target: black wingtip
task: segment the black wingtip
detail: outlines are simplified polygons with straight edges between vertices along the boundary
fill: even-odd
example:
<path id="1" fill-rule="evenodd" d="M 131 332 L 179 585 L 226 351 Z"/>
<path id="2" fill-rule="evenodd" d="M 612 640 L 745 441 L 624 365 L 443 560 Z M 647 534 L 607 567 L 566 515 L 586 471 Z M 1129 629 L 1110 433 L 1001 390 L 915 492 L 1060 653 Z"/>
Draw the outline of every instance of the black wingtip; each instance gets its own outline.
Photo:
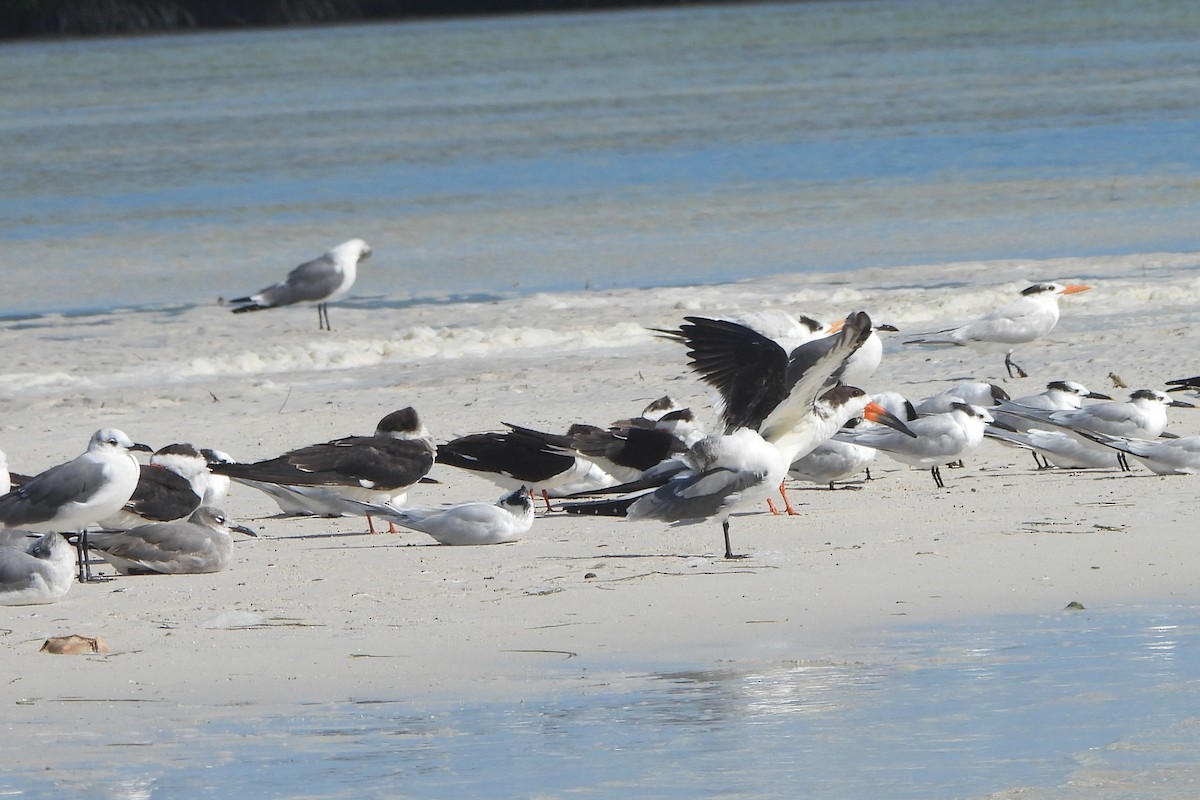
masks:
<path id="1" fill-rule="evenodd" d="M 630 507 L 639 497 L 628 497 L 609 500 L 560 504 L 560 508 L 567 513 L 581 515 L 625 517 Z"/>

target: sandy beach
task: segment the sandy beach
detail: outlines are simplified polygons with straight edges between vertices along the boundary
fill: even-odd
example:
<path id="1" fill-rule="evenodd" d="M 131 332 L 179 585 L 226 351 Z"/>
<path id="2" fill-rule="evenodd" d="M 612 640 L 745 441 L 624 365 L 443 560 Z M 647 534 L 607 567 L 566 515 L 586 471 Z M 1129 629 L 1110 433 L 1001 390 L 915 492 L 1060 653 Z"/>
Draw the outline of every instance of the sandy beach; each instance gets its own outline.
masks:
<path id="1" fill-rule="evenodd" d="M 216 575 L 135 577 L 77 586 L 55 605 L 3 608 L 1 704 L 7 711 L 6 758 L 69 764 L 69 751 L 37 752 L 46 737 L 102 736 L 116 725 L 133 741 L 175 721 L 282 712 L 308 704 L 367 701 L 454 702 L 543 696 L 613 685 L 653 667 L 762 669 L 785 663 L 851 661 L 874 651 L 883 633 L 908 625 L 1004 614 L 1055 614 L 1074 600 L 1096 613 L 1148 604 L 1194 605 L 1200 600 L 1195 477 L 1156 477 L 1145 469 L 1036 472 L 1030 454 L 988 442 L 960 469 L 944 470 L 947 488 L 936 490 L 928 473 L 880 457 L 857 491 L 797 485 L 798 517 L 772 516 L 762 507 L 732 518 L 733 546 L 750 558 L 726 562 L 717 523 L 672 528 L 656 523 L 542 514 L 518 544 L 446 548 L 417 533 L 367 535 L 363 519 L 277 519 L 270 499 L 235 484 L 225 510 L 261 533 L 258 539 L 238 538 L 232 568 Z M 647 328 L 677 325 L 683 316 L 775 307 L 833 318 L 858 309 L 899 327 L 868 390 L 892 389 L 918 399 L 961 380 L 990 380 L 1015 395 L 1036 392 L 1048 380 L 1069 378 L 1113 395 L 1194 374 L 1200 286 L 1194 253 L 1100 259 L 961 264 L 768 279 L 721 286 L 530 296 L 483 304 L 430 303 L 403 309 L 332 307 L 333 333 L 317 332 L 314 310 L 295 308 L 234 317 L 216 302 L 179 309 L 5 322 L 0 441 L 13 471 L 33 473 L 80 453 L 93 429 L 110 424 L 155 447 L 184 440 L 254 461 L 296 446 L 369 431 L 385 413 L 412 404 L 439 441 L 513 422 L 554 432 L 577 420 L 605 424 L 668 392 L 713 423 L 706 390 L 687 370 L 682 347 L 655 338 Z M 1015 354 L 1033 376 L 1022 381 L 1003 377 L 1002 357 L 901 347 L 900 337 L 978 315 L 1037 278 L 1085 282 L 1094 289 L 1063 301 L 1062 322 L 1050 336 Z M 412 506 L 495 499 L 502 491 L 479 477 L 438 465 L 407 500 Z M 44 638 L 72 633 L 106 638 L 112 654 L 69 657 L 39 653 Z M 1200 434 L 1200 411 L 1172 410 L 1171 432 Z"/>

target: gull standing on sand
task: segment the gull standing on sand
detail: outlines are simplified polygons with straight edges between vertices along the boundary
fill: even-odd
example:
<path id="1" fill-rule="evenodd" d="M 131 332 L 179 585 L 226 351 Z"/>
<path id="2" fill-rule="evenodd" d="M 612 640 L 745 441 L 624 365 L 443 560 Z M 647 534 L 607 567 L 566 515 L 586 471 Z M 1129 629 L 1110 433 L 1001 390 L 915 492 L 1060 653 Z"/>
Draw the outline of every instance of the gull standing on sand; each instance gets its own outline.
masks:
<path id="1" fill-rule="evenodd" d="M 339 245 L 320 257 L 296 267 L 283 280 L 252 295 L 233 299 L 231 303 L 242 304 L 232 310 L 235 314 L 300 303 L 316 304 L 319 318 L 319 330 L 332 330 L 329 321 L 327 304 L 344 297 L 356 281 L 358 263 L 372 255 L 372 248 L 362 239 L 352 239 Z"/>
<path id="2" fill-rule="evenodd" d="M 1014 346 L 1030 342 L 1049 334 L 1057 324 L 1060 314 L 1058 301 L 1061 296 L 1089 290 L 1087 285 L 1048 283 L 1038 283 L 1024 289 L 1018 299 L 961 326 L 926 334 L 903 342 L 903 344 L 936 347 L 968 346 L 981 351 L 1006 350 L 1005 365 L 1010 379 L 1015 373 L 1023 378 L 1029 375 L 1011 360 Z"/>
<path id="3" fill-rule="evenodd" d="M 383 504 L 399 501 L 409 487 L 420 481 L 432 468 L 436 448 L 431 436 L 411 406 L 389 414 L 380 420 L 373 435 L 347 437 L 292 450 L 275 458 L 252 463 L 210 463 L 213 472 L 262 491 L 274 499 L 284 514 L 297 515 L 338 516 L 346 513 L 339 503 L 343 498 Z M 371 532 L 376 532 L 368 514 L 368 525 Z"/>
<path id="4" fill-rule="evenodd" d="M 65 596 L 75 580 L 75 551 L 62 535 L 56 532 L 48 532 L 39 537 L 20 531 L 1 531 L 0 536 L 0 605 L 29 605 L 53 603 Z"/>
<path id="5" fill-rule="evenodd" d="M 365 512 L 413 530 L 427 534 L 441 544 L 458 546 L 481 545 L 515 542 L 531 528 L 534 518 L 533 503 L 529 490 L 523 486 L 502 496 L 496 503 L 470 502 L 443 508 L 396 508 L 380 505 L 370 505 Z"/>
<path id="6" fill-rule="evenodd" d="M 114 428 L 103 428 L 92 435 L 85 453 L 70 461 L 53 467 L 31 478 L 20 487 L 0 497 L 0 525 L 37 531 L 78 532 L 77 551 L 79 562 L 79 580 L 91 580 L 86 527 L 121 510 L 135 490 L 141 466 L 130 451 L 152 451 L 147 445 L 134 443 L 124 432 Z"/>
<path id="7" fill-rule="evenodd" d="M 233 550 L 232 530 L 254 537 L 258 534 L 242 525 L 230 525 L 224 512 L 216 508 L 201 505 L 184 521 L 151 523 L 123 531 L 93 533 L 92 548 L 122 574 L 198 574 L 222 571 L 228 566 Z"/>

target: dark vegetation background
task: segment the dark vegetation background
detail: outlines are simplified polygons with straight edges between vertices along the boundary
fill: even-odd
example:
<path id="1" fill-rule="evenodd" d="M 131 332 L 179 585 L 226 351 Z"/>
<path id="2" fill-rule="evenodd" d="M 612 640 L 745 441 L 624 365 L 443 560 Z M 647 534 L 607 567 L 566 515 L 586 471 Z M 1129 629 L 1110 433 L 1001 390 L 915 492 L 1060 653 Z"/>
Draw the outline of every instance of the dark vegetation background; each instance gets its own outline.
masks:
<path id="1" fill-rule="evenodd" d="M 565 11 L 622 7 L 688 4 L 696 0 L 0 0 L 0 38 L 139 33 L 161 31 L 398 19 L 437 16 L 476 15 L 561 10 Z"/>

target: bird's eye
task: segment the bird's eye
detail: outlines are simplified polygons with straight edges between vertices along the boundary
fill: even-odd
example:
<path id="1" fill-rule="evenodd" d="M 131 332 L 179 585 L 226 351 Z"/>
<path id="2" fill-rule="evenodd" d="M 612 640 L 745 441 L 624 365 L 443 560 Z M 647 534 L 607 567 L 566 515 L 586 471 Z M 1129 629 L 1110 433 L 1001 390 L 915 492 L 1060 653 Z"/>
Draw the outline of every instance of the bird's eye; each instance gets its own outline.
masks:
<path id="1" fill-rule="evenodd" d="M 114 438 L 110 438 L 108 441 L 109 444 L 114 446 L 118 444 L 117 440 Z"/>

